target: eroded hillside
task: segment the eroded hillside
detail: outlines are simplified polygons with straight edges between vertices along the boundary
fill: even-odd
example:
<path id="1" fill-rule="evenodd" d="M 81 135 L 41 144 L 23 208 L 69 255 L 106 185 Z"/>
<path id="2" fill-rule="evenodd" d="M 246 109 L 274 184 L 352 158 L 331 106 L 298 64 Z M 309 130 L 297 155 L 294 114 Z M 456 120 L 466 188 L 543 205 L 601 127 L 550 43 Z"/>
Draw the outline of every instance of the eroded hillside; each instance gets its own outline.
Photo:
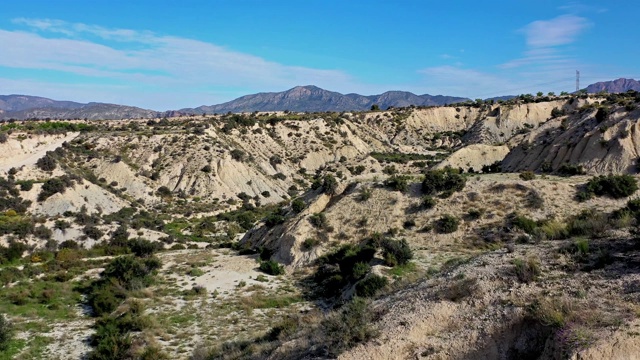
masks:
<path id="1" fill-rule="evenodd" d="M 639 97 L 634 93 L 608 96 L 521 97 L 501 104 L 479 102 L 440 107 L 410 108 L 354 113 L 258 113 L 143 120 L 5 123 L 0 134 L 2 264 L 0 270 L 4 287 L 0 307 L 16 329 L 6 354 L 20 358 L 98 358 L 102 356 L 174 358 L 430 358 L 435 359 L 581 356 L 594 359 L 605 353 L 622 358 L 637 348 L 638 286 L 637 205 L 633 197 L 636 171 Z M 61 327 L 65 328 L 65 342 L 59 341 Z M 610 172 L 616 176 L 592 178 Z M 593 308 L 592 316 L 580 315 Z M 609 339 L 624 345 L 616 348 Z"/>

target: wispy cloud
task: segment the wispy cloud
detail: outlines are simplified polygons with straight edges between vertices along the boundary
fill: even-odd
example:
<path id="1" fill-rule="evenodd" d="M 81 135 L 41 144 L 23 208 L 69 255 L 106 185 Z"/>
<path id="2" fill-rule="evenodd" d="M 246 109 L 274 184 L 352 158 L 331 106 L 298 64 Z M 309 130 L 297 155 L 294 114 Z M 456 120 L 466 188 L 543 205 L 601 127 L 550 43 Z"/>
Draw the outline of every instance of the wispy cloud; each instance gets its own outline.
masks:
<path id="1" fill-rule="evenodd" d="M 534 92 L 546 89 L 569 89 L 572 73 L 581 66 L 566 50 L 567 45 L 574 43 L 583 32 L 592 25 L 586 18 L 568 14 L 547 20 L 540 20 L 532 22 L 517 31 L 524 36 L 526 49 L 521 56 L 491 68 L 481 70 L 465 68 L 460 65 L 432 67 L 420 70 L 429 88 L 446 89 L 451 93 L 460 94 L 471 97 L 487 97 L 510 94 L 518 94 L 524 92 Z"/>
<path id="2" fill-rule="evenodd" d="M 177 85 L 212 88 L 244 87 L 255 88 L 268 87 L 280 89 L 302 84 L 314 84 L 331 88 L 359 87 L 355 80 L 343 71 L 332 69 L 321 69 L 282 64 L 199 40 L 170 36 L 157 35 L 151 32 L 122 29 L 110 29 L 97 26 L 46 19 L 21 19 L 15 19 L 14 23 L 28 27 L 26 31 L 10 31 L 0 29 L 0 42 L 4 52 L 0 59 L 0 66 L 16 68 L 60 71 L 82 76 L 133 81 L 152 86 L 168 87 Z"/>
<path id="3" fill-rule="evenodd" d="M 590 22 L 585 18 L 573 15 L 563 15 L 550 20 L 541 20 L 532 22 L 522 29 L 526 35 L 527 45 L 534 48 L 540 48 L 553 47 L 572 43 L 580 33 L 590 26 Z"/>

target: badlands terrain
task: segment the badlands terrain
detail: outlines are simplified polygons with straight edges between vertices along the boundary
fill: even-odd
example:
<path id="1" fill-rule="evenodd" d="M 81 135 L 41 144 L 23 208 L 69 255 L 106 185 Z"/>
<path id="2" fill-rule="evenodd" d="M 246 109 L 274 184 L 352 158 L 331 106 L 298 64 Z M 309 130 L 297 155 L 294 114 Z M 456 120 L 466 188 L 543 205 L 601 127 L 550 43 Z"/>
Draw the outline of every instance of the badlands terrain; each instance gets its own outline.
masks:
<path id="1" fill-rule="evenodd" d="M 506 101 L 477 101 L 437 107 L 410 107 L 376 111 L 304 113 L 286 111 L 126 120 L 12 121 L 0 125 L 0 278 L 3 285 L 0 297 L 0 359 L 637 359 L 640 353 L 640 201 L 637 197 L 640 144 L 640 94 L 632 91 L 623 94 L 522 96 Z"/>

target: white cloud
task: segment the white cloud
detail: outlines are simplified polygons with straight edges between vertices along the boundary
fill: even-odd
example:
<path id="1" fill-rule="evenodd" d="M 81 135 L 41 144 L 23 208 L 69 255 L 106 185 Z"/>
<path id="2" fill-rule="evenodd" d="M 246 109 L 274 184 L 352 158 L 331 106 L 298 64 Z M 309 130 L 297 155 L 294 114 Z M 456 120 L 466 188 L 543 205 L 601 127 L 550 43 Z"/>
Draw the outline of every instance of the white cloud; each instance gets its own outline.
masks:
<path id="1" fill-rule="evenodd" d="M 264 88 L 281 89 L 303 84 L 313 84 L 323 87 L 343 89 L 362 87 L 351 76 L 339 70 L 310 68 L 277 63 L 253 55 L 231 50 L 218 45 L 197 40 L 124 29 L 111 29 L 85 24 L 73 24 L 58 20 L 15 18 L 14 23 L 27 26 L 31 31 L 10 31 L 0 29 L 0 47 L 4 50 L 0 60 L 0 66 L 16 68 L 59 71 L 89 77 L 118 80 L 124 83 L 134 82 L 133 87 L 142 84 L 149 86 L 168 87 L 178 86 L 197 88 L 244 88 L 257 89 Z M 98 38 L 104 40 L 99 42 L 91 39 Z"/>
<path id="2" fill-rule="evenodd" d="M 534 48 L 539 48 L 552 47 L 572 43 L 580 33 L 590 26 L 590 22 L 585 18 L 573 15 L 563 15 L 550 20 L 541 20 L 532 22 L 522 29 L 526 35 L 527 39 L 527 45 Z"/>

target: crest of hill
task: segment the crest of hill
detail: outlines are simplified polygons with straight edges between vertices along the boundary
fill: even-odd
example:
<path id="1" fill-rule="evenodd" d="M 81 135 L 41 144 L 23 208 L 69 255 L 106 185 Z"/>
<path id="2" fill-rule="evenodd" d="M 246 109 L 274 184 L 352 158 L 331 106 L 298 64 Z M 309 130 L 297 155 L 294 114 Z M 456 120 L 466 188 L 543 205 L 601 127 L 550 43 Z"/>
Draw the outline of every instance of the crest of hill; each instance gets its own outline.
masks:
<path id="1" fill-rule="evenodd" d="M 433 106 L 470 100 L 466 98 L 439 95 L 435 96 L 426 94 L 418 95 L 409 92 L 397 91 L 389 91 L 379 95 L 365 96 L 353 93 L 344 95 L 340 93 L 322 89 L 311 85 L 306 86 L 298 86 L 283 92 L 260 93 L 251 95 L 247 95 L 223 104 L 208 106 L 202 106 L 192 109 L 181 109 L 180 112 L 207 114 L 215 113 L 238 112 L 269 111 L 280 111 L 284 110 L 297 111 L 361 111 L 370 109 L 372 105 L 376 104 L 382 109 L 390 107 L 404 107 L 412 105 L 419 106 Z"/>
<path id="2" fill-rule="evenodd" d="M 630 91 L 628 90 L 640 91 L 640 81 L 632 79 L 620 78 L 615 80 L 603 82 L 599 82 L 589 85 L 586 89 L 587 93 L 597 93 L 601 92 L 614 93 L 620 93 Z"/>

